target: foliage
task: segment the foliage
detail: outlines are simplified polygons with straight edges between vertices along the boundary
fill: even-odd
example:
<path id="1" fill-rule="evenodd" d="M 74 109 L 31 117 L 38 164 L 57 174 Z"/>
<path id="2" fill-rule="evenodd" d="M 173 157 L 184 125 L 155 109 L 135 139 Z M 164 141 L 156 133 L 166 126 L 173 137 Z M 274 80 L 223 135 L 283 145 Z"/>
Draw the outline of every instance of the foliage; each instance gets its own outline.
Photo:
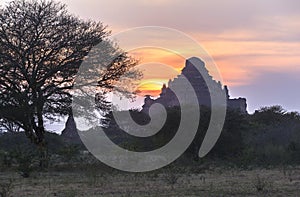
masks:
<path id="1" fill-rule="evenodd" d="M 253 114 L 242 114 L 238 111 L 232 110 L 228 110 L 222 132 L 216 144 L 212 150 L 201 162 L 204 160 L 226 161 L 242 167 L 254 165 L 283 165 L 291 163 L 300 163 L 300 115 L 296 112 L 288 112 L 280 106 L 272 106 L 270 107 L 264 107 L 258 110 Z M 167 143 L 173 137 L 177 130 L 180 119 L 180 107 L 166 108 L 168 114 L 166 122 L 162 129 L 156 134 L 148 139 L 135 138 L 127 134 L 119 128 L 112 116 L 108 117 L 111 121 L 109 127 L 105 129 L 114 142 L 125 148 L 136 151 L 145 151 L 160 147 Z M 191 164 L 195 161 L 199 161 L 198 152 L 206 132 L 210 119 L 210 110 L 206 107 L 201 107 L 201 114 L 198 131 L 193 141 L 183 156 L 178 159 L 183 164 Z M 143 112 L 135 111 L 131 111 L 131 118 L 141 125 L 149 123 L 149 116 Z"/>
<path id="2" fill-rule="evenodd" d="M 79 153 L 79 146 L 75 144 L 68 144 L 66 145 L 59 151 L 62 156 L 63 156 L 65 161 L 72 161 Z"/>
<path id="3" fill-rule="evenodd" d="M 10 178 L 8 182 L 4 183 L 0 183 L 0 197 L 9 197 L 11 192 L 13 188 L 13 185 L 14 179 Z"/>
<path id="4" fill-rule="evenodd" d="M 9 156 L 13 158 L 13 161 L 16 166 L 16 169 L 21 176 L 25 178 L 28 178 L 33 170 L 39 166 L 40 158 L 40 152 L 34 147 L 26 149 L 18 145 L 16 145 L 15 148 L 8 152 Z"/>
<path id="5" fill-rule="evenodd" d="M 89 54 L 89 56 L 101 53 L 102 60 L 97 56 L 93 57 L 99 64 L 103 62 L 105 58 L 113 57 L 112 61 L 107 65 L 97 72 L 98 76 L 97 84 L 101 90 L 96 96 L 97 107 L 101 108 L 105 108 L 109 106 L 105 99 L 105 94 L 113 89 L 123 75 L 138 63 L 115 45 L 105 39 L 110 33 L 101 22 L 87 21 L 82 20 L 68 13 L 65 5 L 52 0 L 48 1 L 36 1 L 18 0 L 12 1 L 5 7 L 0 10 L 0 21 L 1 25 L 0 32 L 0 118 L 21 128 L 32 142 L 41 146 L 45 146 L 45 138 L 44 119 L 54 119 L 56 116 L 70 114 L 71 98 L 70 90 L 74 84 L 75 76 L 84 58 Z M 99 43 L 105 43 L 105 47 L 90 54 L 91 49 Z M 132 70 L 126 79 L 129 80 L 137 76 Z M 124 93 L 123 88 L 119 92 Z"/>
<path id="6" fill-rule="evenodd" d="M 106 182 L 106 179 L 103 172 L 100 171 L 99 166 L 91 164 L 85 166 L 84 173 L 88 181 L 87 182 L 88 185 L 92 187 L 99 186 L 104 186 Z"/>
<path id="7" fill-rule="evenodd" d="M 209 110 L 204 108 L 201 114 L 202 121 L 194 140 L 183 156 L 179 158 L 175 164 L 180 165 L 202 166 L 212 162 L 222 165 L 235 166 L 246 168 L 254 166 L 266 166 L 274 165 L 278 166 L 295 165 L 300 163 L 300 119 L 298 113 L 290 112 L 285 112 L 278 116 L 278 110 L 272 112 L 268 112 L 270 117 L 277 116 L 277 124 L 273 124 L 271 120 L 269 124 L 263 123 L 257 117 L 265 113 L 265 110 L 247 115 L 243 115 L 236 111 L 228 111 L 226 119 L 222 133 L 213 150 L 203 159 L 198 159 L 198 151 L 205 134 L 205 130 L 210 120 L 210 114 Z M 166 110 L 169 114 L 166 122 L 161 131 L 148 139 L 134 137 L 121 130 L 112 118 L 109 127 L 104 130 L 108 136 L 118 145 L 133 151 L 148 151 L 161 146 L 173 137 L 178 126 L 178 121 L 180 117 L 180 112 L 178 108 L 171 108 Z M 36 163 L 34 164 L 38 159 L 39 154 L 34 145 L 29 143 L 23 133 L 6 133 L 0 134 L 0 156 L 2 168 L 13 168 L 17 166 L 18 170 L 24 169 L 31 170 L 37 169 Z M 57 165 L 61 163 L 70 164 L 75 167 L 77 162 L 81 164 L 88 163 L 88 160 L 94 161 L 95 160 L 91 155 L 83 154 L 84 147 L 74 144 L 64 143 L 59 135 L 51 133 L 45 133 L 48 140 L 49 153 L 49 157 L 52 158 L 51 163 Z M 132 110 L 131 115 L 138 123 L 145 124 L 149 121 L 149 117 L 141 112 Z M 27 157 L 29 155 L 33 153 L 33 157 Z M 21 153 L 24 149 L 28 152 Z"/>
<path id="8" fill-rule="evenodd" d="M 252 182 L 253 186 L 256 190 L 258 192 L 266 192 L 270 190 L 272 186 L 272 184 L 268 179 L 260 177 L 258 174 Z"/>

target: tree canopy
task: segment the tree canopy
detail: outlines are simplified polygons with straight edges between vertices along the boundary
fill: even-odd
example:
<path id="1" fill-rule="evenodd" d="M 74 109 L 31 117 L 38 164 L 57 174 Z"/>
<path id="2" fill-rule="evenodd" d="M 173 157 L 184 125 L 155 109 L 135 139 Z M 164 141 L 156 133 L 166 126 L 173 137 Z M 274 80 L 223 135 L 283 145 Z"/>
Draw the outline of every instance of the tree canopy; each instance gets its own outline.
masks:
<path id="1" fill-rule="evenodd" d="M 82 62 L 93 47 L 100 43 L 105 41 L 110 34 L 106 26 L 99 22 L 83 20 L 68 13 L 65 5 L 54 1 L 35 1 L 17 0 L 9 3 L 0 11 L 0 119 L 5 122 L 13 123 L 25 131 L 27 137 L 37 144 L 44 145 L 44 118 L 50 119 L 57 115 L 66 115 L 70 113 L 71 97 L 70 91 L 73 87 L 76 74 Z M 114 44 L 108 42 L 108 47 L 102 52 L 106 56 L 117 56 L 112 63 L 108 65 L 101 73 L 99 77 L 98 86 L 104 89 L 103 94 L 112 90 L 114 86 L 124 73 L 128 71 L 138 63 Z M 104 101 L 105 97 L 101 94 L 98 102 Z M 138 75 L 131 75 L 132 79 Z"/>

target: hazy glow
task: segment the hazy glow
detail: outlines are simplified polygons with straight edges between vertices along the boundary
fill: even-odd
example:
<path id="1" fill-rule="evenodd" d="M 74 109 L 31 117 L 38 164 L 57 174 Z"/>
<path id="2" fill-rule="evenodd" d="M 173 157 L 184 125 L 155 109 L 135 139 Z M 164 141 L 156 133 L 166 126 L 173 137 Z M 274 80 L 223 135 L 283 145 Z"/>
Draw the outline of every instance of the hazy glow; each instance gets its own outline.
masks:
<path id="1" fill-rule="evenodd" d="M 167 84 L 168 80 L 164 79 L 151 79 L 147 80 L 142 80 L 142 81 L 139 87 L 138 88 L 140 97 L 141 96 L 150 95 L 156 97 L 154 96 L 158 96 L 160 94 L 163 84 Z"/>
<path id="2" fill-rule="evenodd" d="M 139 1 L 133 0 L 124 1 L 114 0 L 91 0 L 87 1 L 77 0 L 61 0 L 61 2 L 66 3 L 70 12 L 85 19 L 90 19 L 102 21 L 115 33 L 133 27 L 154 25 L 177 29 L 189 35 L 201 44 L 213 58 L 220 70 L 224 83 L 229 85 L 231 96 L 243 96 L 248 98 L 249 112 L 263 105 L 280 104 L 288 110 L 300 110 L 300 103 L 295 101 L 300 97 L 298 89 L 300 82 L 300 48 L 300 1 L 292 0 L 254 0 L 250 1 L 230 0 L 226 1 L 212 0 L 207 1 L 191 0 L 186 1 L 174 0 L 155 0 L 149 1 L 143 0 Z M 141 58 L 141 64 L 144 64 L 144 77 L 139 88 L 142 92 L 156 95 L 160 89 L 160 85 L 177 76 L 185 62 L 179 56 L 160 50 L 140 49 L 131 53 L 135 56 Z M 166 40 L 184 50 L 189 50 L 178 40 Z M 277 82 L 281 89 L 274 87 L 272 80 Z M 166 70 L 165 65 L 174 67 Z M 1 5 L 7 0 L 0 0 Z M 205 63 L 209 65 L 210 61 Z"/>
<path id="3" fill-rule="evenodd" d="M 143 96 L 145 95 L 158 96 L 163 85 L 163 84 L 167 84 L 169 79 L 172 79 L 179 75 L 182 68 L 184 67 L 185 59 L 178 55 L 170 51 L 165 50 L 156 48 L 140 48 L 130 52 L 130 55 L 139 60 L 139 64 L 138 69 L 143 72 L 143 77 L 138 88 L 139 95 Z"/>

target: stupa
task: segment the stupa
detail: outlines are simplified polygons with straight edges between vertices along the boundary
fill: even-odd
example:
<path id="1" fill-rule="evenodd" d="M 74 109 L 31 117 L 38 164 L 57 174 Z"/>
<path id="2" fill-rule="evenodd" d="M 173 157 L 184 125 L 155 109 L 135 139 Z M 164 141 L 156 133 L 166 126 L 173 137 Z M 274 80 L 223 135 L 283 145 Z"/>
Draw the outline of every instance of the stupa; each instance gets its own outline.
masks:
<path id="1" fill-rule="evenodd" d="M 159 103 L 167 107 L 180 106 L 179 101 L 176 95 L 172 90 L 176 87 L 176 89 L 182 91 L 180 94 L 182 95 L 186 95 L 186 98 L 184 99 L 184 103 L 190 105 L 198 104 L 204 106 L 211 107 L 211 94 L 217 94 L 221 91 L 225 91 L 227 102 L 227 108 L 238 111 L 243 114 L 247 114 L 247 104 L 246 99 L 241 97 L 237 98 L 231 99 L 229 95 L 229 91 L 226 85 L 222 87 L 221 83 L 213 79 L 206 68 L 204 62 L 198 58 L 193 57 L 186 60 L 185 66 L 182 70 L 181 74 L 172 80 L 169 80 L 168 84 L 164 84 L 162 87 L 161 92 L 158 98 L 152 99 L 150 95 L 145 96 L 144 104 L 142 107 L 142 112 L 148 112 L 151 105 L 155 103 Z M 193 90 L 197 97 L 198 103 L 193 103 L 189 99 L 189 95 L 191 95 Z M 187 88 L 186 83 L 186 78 L 193 88 Z M 210 92 L 208 87 L 206 82 L 209 82 L 210 86 Z"/>

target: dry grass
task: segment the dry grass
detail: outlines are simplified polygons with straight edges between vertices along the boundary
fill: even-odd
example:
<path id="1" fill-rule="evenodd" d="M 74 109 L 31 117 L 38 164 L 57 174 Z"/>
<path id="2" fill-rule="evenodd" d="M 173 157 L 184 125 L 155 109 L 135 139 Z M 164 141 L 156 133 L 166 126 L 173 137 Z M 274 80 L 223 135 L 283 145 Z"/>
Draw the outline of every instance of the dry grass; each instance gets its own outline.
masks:
<path id="1" fill-rule="evenodd" d="M 108 173 L 104 174 L 94 169 L 88 173 L 81 170 L 77 172 L 55 172 L 34 173 L 30 178 L 22 178 L 17 173 L 9 172 L 0 172 L 0 185 L 4 185 L 14 179 L 10 188 L 10 196 L 111 196 L 297 196 L 300 192 L 300 168 L 294 166 L 293 173 L 288 175 L 279 168 L 273 169 L 258 169 L 249 171 L 245 171 L 237 169 L 228 169 L 216 168 L 199 173 L 194 173 L 189 170 L 181 171 L 177 171 L 176 174 L 172 174 L 168 171 L 162 171 L 150 173 Z M 173 176 L 177 178 L 174 182 Z"/>

